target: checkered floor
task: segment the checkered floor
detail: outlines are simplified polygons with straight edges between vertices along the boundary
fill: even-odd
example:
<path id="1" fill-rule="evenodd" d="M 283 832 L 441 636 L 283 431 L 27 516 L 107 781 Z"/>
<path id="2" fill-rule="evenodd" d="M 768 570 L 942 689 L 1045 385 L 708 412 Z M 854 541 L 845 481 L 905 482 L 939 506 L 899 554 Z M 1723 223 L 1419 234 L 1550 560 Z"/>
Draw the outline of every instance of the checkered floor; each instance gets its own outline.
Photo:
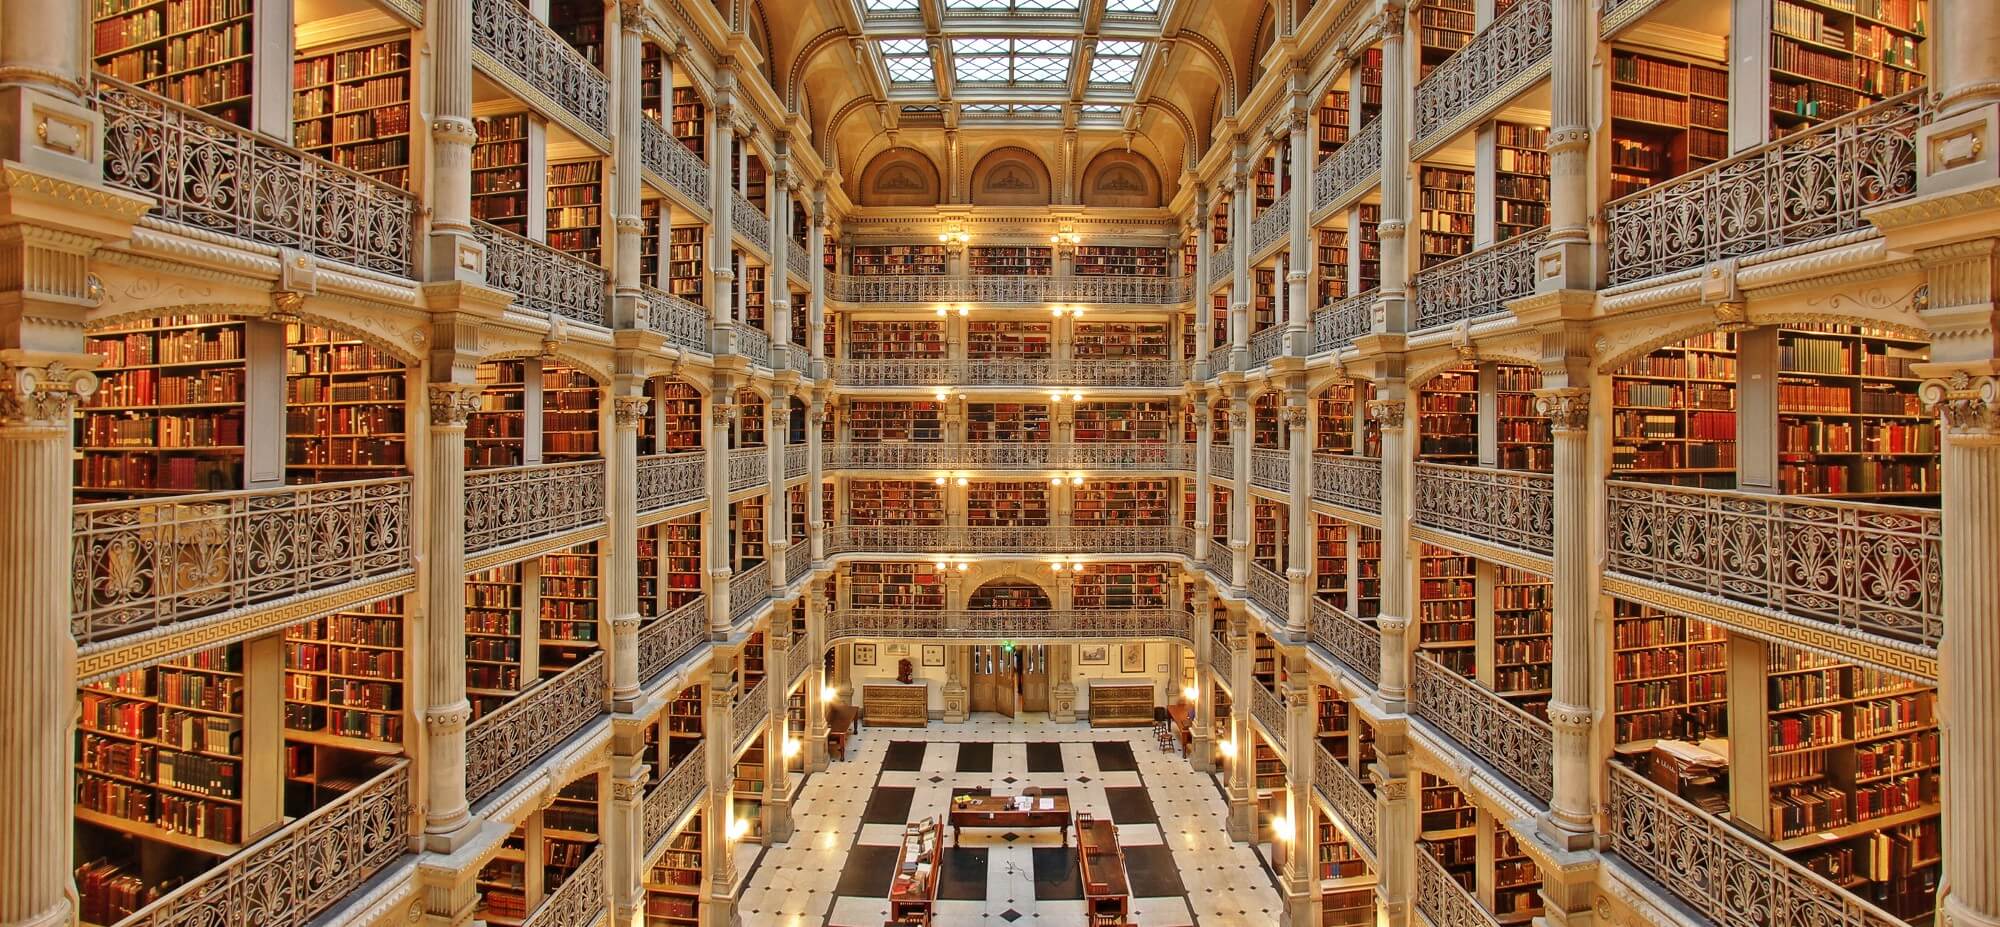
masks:
<path id="1" fill-rule="evenodd" d="M 789 843 L 770 848 L 752 870 L 739 909 L 746 923 L 799 927 L 876 927 L 888 917 L 886 895 L 904 822 L 943 815 L 953 789 L 986 789 L 998 795 L 1015 794 L 1027 786 L 1067 790 L 1073 809 L 1116 822 L 1134 895 L 1134 921 L 1144 927 L 1261 927 L 1278 923 L 1281 907 L 1274 879 L 1260 855 L 1226 837 L 1226 802 L 1212 775 L 1196 773 L 1179 754 L 1159 752 L 1150 729 L 1093 729 L 1086 725 L 1052 725 L 1043 717 L 1006 718 L 979 716 L 973 722 L 921 729 L 866 727 L 849 747 L 848 758 L 811 777 L 794 805 L 795 834 Z M 1014 833 L 966 830 L 962 847 L 948 843 L 936 922 L 940 925 L 1082 924 L 1084 907 L 1074 853 L 1053 829 Z"/>

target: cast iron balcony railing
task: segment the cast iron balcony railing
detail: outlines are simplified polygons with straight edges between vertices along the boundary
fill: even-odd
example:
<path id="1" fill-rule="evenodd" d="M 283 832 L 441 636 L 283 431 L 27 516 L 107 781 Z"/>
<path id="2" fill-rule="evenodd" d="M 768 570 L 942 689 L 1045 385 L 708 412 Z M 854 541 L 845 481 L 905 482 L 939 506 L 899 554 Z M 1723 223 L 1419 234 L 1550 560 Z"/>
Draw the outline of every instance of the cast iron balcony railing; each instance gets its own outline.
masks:
<path id="1" fill-rule="evenodd" d="M 1534 257 L 1546 240 L 1547 229 L 1537 229 L 1422 270 L 1414 276 L 1417 330 L 1437 328 L 1505 312 L 1507 301 L 1534 293 Z"/>
<path id="2" fill-rule="evenodd" d="M 765 212 L 745 197 L 742 193 L 732 190 L 731 195 L 732 214 L 735 232 L 757 246 L 768 256 L 771 249 L 771 236 L 770 221 Z"/>
<path id="3" fill-rule="evenodd" d="M 1853 894 L 1759 840 L 1652 783 L 1619 763 L 1609 765 L 1611 795 L 1608 810 L 1612 854 L 1645 874 L 1717 927 L 1905 927 L 1905 922 Z"/>
<path id="4" fill-rule="evenodd" d="M 1204 563 L 1208 570 L 1218 581 L 1231 586 L 1235 586 L 1234 567 L 1234 553 L 1226 540 L 1221 538 L 1212 538 L 1208 546 Z"/>
<path id="5" fill-rule="evenodd" d="M 761 329 L 739 322 L 732 330 L 735 340 L 736 352 L 757 364 L 766 367 L 771 367 L 772 344 L 769 334 Z"/>
<path id="6" fill-rule="evenodd" d="M 1235 480 L 1234 451 L 1232 446 L 1226 444 L 1214 443 L 1210 445 L 1209 466 L 1211 479 L 1219 481 L 1231 481 Z"/>
<path id="7" fill-rule="evenodd" d="M 511 0 L 474 0 L 471 38 L 475 50 L 490 57 L 522 83 L 544 95 L 585 126 L 608 138 L 611 133 L 609 123 L 610 79 L 526 7 Z"/>
<path id="8" fill-rule="evenodd" d="M 1607 486 L 1608 571 L 1624 578 L 1760 607 L 1804 620 L 1935 647 L 1942 636 L 1942 524 L 1939 510 L 1833 500 L 1674 487 L 1614 481 Z"/>
<path id="9" fill-rule="evenodd" d="M 875 526 L 835 525 L 828 534 L 828 554 L 889 552 L 930 553 L 1131 553 L 1172 554 L 1180 549 L 1180 536 L 1186 529 L 1176 526 L 1027 526 L 1005 527 L 932 526 Z"/>
<path id="10" fill-rule="evenodd" d="M 1372 331 L 1373 304 L 1379 293 L 1378 289 L 1370 289 L 1342 299 L 1322 308 L 1312 316 L 1314 354 L 1339 351 L 1351 346 L 1358 338 Z"/>
<path id="11" fill-rule="evenodd" d="M 766 690 L 769 680 L 766 676 L 747 690 L 740 693 L 733 707 L 731 717 L 731 745 L 740 746 L 761 727 L 770 714 L 770 707 Z"/>
<path id="12" fill-rule="evenodd" d="M 1290 196 L 1281 192 L 1274 201 L 1255 216 L 1251 231 L 1251 251 L 1253 258 L 1285 237 L 1289 230 L 1290 216 Z"/>
<path id="13" fill-rule="evenodd" d="M 1280 623 L 1289 621 L 1289 585 L 1285 577 L 1257 562 L 1252 561 L 1247 585 L 1250 599 Z"/>
<path id="14" fill-rule="evenodd" d="M 1056 455 L 1064 466 L 1081 469 L 1126 470 L 1193 470 L 1194 446 L 1189 444 L 1112 441 L 1099 442 L 1087 441 L 1061 446 Z"/>
<path id="15" fill-rule="evenodd" d="M 1477 116 L 1481 111 L 1527 89 L 1549 67 L 1552 45 L 1550 0 L 1522 0 L 1494 20 L 1416 86 L 1412 139 L 1422 144 L 1458 126 L 1466 118 Z"/>
<path id="16" fill-rule="evenodd" d="M 1252 335 L 1248 346 L 1250 363 L 1254 366 L 1264 365 L 1285 353 L 1287 326 L 1281 322 L 1272 325 Z"/>
<path id="17" fill-rule="evenodd" d="M 1234 650 L 1227 635 L 1219 631 L 1213 633 L 1211 639 L 1210 665 L 1212 672 L 1233 686 L 1234 674 Z"/>
<path id="18" fill-rule="evenodd" d="M 1382 133 L 1379 116 L 1351 135 L 1349 140 L 1331 157 L 1324 160 L 1313 174 L 1313 211 L 1317 212 L 1339 203 L 1346 202 L 1359 192 L 1380 183 Z"/>
<path id="19" fill-rule="evenodd" d="M 637 635 L 639 678 L 643 681 L 651 679 L 708 640 L 707 596 L 698 595 L 670 611 L 643 624 Z"/>
<path id="20" fill-rule="evenodd" d="M 810 280 L 810 276 L 812 264 L 806 253 L 804 244 L 795 240 L 788 243 L 786 255 L 787 265 L 790 271 L 805 280 Z"/>
<path id="21" fill-rule="evenodd" d="M 1230 244 L 1226 243 L 1215 247 L 1208 255 L 1209 284 L 1212 288 L 1220 286 L 1233 278 L 1233 252 Z"/>
<path id="22" fill-rule="evenodd" d="M 830 614 L 827 627 L 829 639 L 896 637 L 955 639 L 1127 639 L 1137 637 L 1170 637 L 1191 641 L 1186 614 L 1166 609 L 1044 610 L 955 610 L 841 609 Z"/>
<path id="23" fill-rule="evenodd" d="M 824 466 L 830 469 L 873 470 L 1013 470 L 1042 471 L 1053 467 L 1102 470 L 1191 470 L 1192 447 L 1181 443 L 1163 444 L 1136 442 L 1091 442 L 1071 444 L 983 442 L 967 443 L 916 443 L 898 444 L 828 444 Z"/>
<path id="24" fill-rule="evenodd" d="M 599 266 L 479 220 L 473 222 L 475 237 L 486 247 L 486 277 L 488 284 L 514 293 L 520 307 L 600 327 L 608 327 L 607 294 L 608 272 Z"/>
<path id="25" fill-rule="evenodd" d="M 319 258 L 404 277 L 413 277 L 418 201 L 413 194 L 112 78 L 92 76 L 92 103 L 103 119 L 103 177 L 107 183 L 156 198 L 151 217 L 197 229 L 305 252 Z"/>
<path id="26" fill-rule="evenodd" d="M 765 560 L 730 576 L 731 615 L 732 621 L 739 621 L 753 613 L 771 597 L 769 570 L 769 561 Z"/>
<path id="27" fill-rule="evenodd" d="M 1278 492 L 1288 492 L 1290 483 L 1290 452 L 1282 449 L 1256 448 L 1251 451 L 1251 481 L 1253 485 Z"/>
<path id="28" fill-rule="evenodd" d="M 471 471 L 464 475 L 466 552 L 475 553 L 523 541 L 549 536 L 603 522 L 605 515 L 605 465 L 602 459 Z"/>
<path id="29" fill-rule="evenodd" d="M 653 287 L 641 287 L 641 292 L 648 305 L 643 320 L 644 327 L 665 337 L 667 343 L 686 350 L 708 352 L 711 320 L 707 308 Z"/>
<path id="30" fill-rule="evenodd" d="M 646 165 L 688 200 L 705 208 L 708 204 L 709 168 L 704 162 L 655 120 L 643 116 Z"/>
<path id="31" fill-rule="evenodd" d="M 1378 824 L 1378 811 L 1376 799 L 1363 785 L 1347 765 L 1334 757 L 1323 744 L 1315 744 L 1313 786 L 1327 803 L 1334 808 L 1349 833 L 1367 848 L 1370 854 L 1377 854 Z"/>
<path id="32" fill-rule="evenodd" d="M 1916 192 L 1915 131 L 1929 119 L 1925 90 L 1915 90 L 1750 150 L 1612 202 L 1606 209 L 1610 282 L 1622 283 L 1869 228 L 1864 210 L 1910 197 Z"/>
<path id="33" fill-rule="evenodd" d="M 764 447 L 731 449 L 728 456 L 728 489 L 732 492 L 753 488 L 768 483 L 769 449 Z"/>
<path id="34" fill-rule="evenodd" d="M 642 826 L 647 860 L 656 857 L 659 845 L 669 834 L 670 830 L 692 807 L 706 791 L 706 758 L 707 745 L 705 741 L 700 743 L 669 772 L 644 800 Z"/>
<path id="35" fill-rule="evenodd" d="M 1253 678 L 1251 682 L 1252 695 L 1251 706 L 1253 718 L 1264 728 L 1266 737 L 1280 754 L 1288 757 L 1286 719 L 1286 708 L 1277 695 L 1259 681 Z"/>
<path id="36" fill-rule="evenodd" d="M 787 587 L 796 583 L 803 577 L 812 572 L 812 559 L 809 544 L 802 538 L 794 541 L 786 550 L 785 583 Z"/>
<path id="37" fill-rule="evenodd" d="M 411 482 L 408 477 L 83 504 L 72 509 L 72 633 L 78 643 L 94 643 L 364 580 L 394 575 L 411 570 Z"/>
<path id="38" fill-rule="evenodd" d="M 1315 453 L 1312 459 L 1312 496 L 1314 500 L 1359 511 L 1379 514 L 1381 507 L 1381 462 L 1380 458 L 1341 454 Z"/>
<path id="39" fill-rule="evenodd" d="M 472 722 L 466 730 L 466 793 L 470 802 L 479 802 L 606 711 L 605 654 L 597 653 L 550 679 L 536 683 L 520 695 Z"/>
<path id="40" fill-rule="evenodd" d="M 829 299 L 852 305 L 957 302 L 1032 304 L 1056 302 L 1104 305 L 1180 305 L 1189 302 L 1192 282 L 1186 277 L 1157 277 L 1041 275 L 988 275 L 866 276 L 828 275 L 825 279 Z"/>
<path id="41" fill-rule="evenodd" d="M 1100 386 L 1180 388 L 1188 375 L 1185 365 L 1165 360 L 1092 360 L 1084 361 L 971 359 L 902 359 L 898 360 L 840 360 L 832 362 L 831 375 L 842 387 L 893 386 Z"/>
<path id="42" fill-rule="evenodd" d="M 1460 749 L 1485 761 L 1522 789 L 1547 804 L 1553 797 L 1554 734 L 1550 725 L 1440 663 L 1428 653 L 1415 654 L 1409 698 L 1410 711 L 1453 740 Z"/>
<path id="43" fill-rule="evenodd" d="M 788 444 L 784 450 L 784 479 L 788 481 L 805 477 L 809 472 L 809 465 L 808 446 L 804 444 Z"/>
<path id="44" fill-rule="evenodd" d="M 707 455 L 704 451 L 683 452 L 642 456 L 637 459 L 637 496 L 640 513 L 652 512 L 702 499 L 706 493 Z"/>
<path id="45" fill-rule="evenodd" d="M 785 664 L 787 681 L 795 681 L 815 663 L 819 655 L 810 636 L 802 633 L 794 635 L 786 654 Z"/>
<path id="46" fill-rule="evenodd" d="M 1417 525 L 1449 531 L 1468 537 L 1549 556 L 1553 554 L 1554 518 L 1553 476 L 1548 474 L 1418 462 L 1415 466 L 1414 513 Z"/>
<path id="47" fill-rule="evenodd" d="M 593 927 L 603 921 L 609 911 L 603 870 L 607 852 L 598 845 L 593 845 L 582 864 L 570 873 L 553 893 L 549 895 L 524 923 L 524 927 Z"/>
<path id="48" fill-rule="evenodd" d="M 1417 860 L 1417 907 L 1431 927 L 1500 927 L 1497 918 L 1447 872 L 1432 854 L 1419 849 L 1414 855 Z"/>
<path id="49" fill-rule="evenodd" d="M 1326 600 L 1313 596 L 1310 601 L 1308 632 L 1311 640 L 1325 649 L 1347 668 L 1374 684 L 1380 683 L 1381 645 L 1379 629 L 1372 623 L 1355 618 Z"/>
<path id="50" fill-rule="evenodd" d="M 292 822 L 116 923 L 116 927 L 303 927 L 340 902 L 409 850 L 412 820 L 409 760 L 401 759 L 326 805 Z"/>

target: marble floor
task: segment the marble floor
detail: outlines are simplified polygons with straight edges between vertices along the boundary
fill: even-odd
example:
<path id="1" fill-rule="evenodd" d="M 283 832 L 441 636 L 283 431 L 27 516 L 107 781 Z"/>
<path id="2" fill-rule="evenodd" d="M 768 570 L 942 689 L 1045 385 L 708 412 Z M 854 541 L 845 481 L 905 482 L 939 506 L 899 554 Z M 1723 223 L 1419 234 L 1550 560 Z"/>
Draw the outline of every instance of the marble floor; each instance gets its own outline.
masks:
<path id="1" fill-rule="evenodd" d="M 981 715 L 964 724 L 932 724 L 926 729 L 867 727 L 850 744 L 847 758 L 810 777 L 794 802 L 794 837 L 765 850 L 750 870 L 739 908 L 744 923 L 796 927 L 878 927 L 888 916 L 886 895 L 904 822 L 943 815 L 953 789 L 983 788 L 1005 796 L 1031 785 L 1067 789 L 1074 810 L 1115 821 L 1133 890 L 1134 922 L 1145 927 L 1261 927 L 1279 922 L 1281 906 L 1275 881 L 1263 857 L 1226 835 L 1226 801 L 1213 776 L 1194 772 L 1180 754 L 1159 752 L 1150 728 L 1093 729 L 1086 724 L 1054 725 L 1041 715 L 1014 719 Z M 1014 833 L 966 830 L 962 847 L 948 844 L 936 920 L 939 927 L 1033 924 L 1081 925 L 1084 909 L 1073 847 L 1065 851 L 1057 831 Z"/>

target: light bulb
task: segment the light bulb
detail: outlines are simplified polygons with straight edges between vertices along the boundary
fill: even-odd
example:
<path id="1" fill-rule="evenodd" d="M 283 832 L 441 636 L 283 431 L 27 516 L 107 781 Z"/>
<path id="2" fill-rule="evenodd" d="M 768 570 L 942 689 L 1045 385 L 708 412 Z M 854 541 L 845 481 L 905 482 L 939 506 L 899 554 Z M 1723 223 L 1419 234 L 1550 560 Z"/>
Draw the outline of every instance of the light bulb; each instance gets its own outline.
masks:
<path id="1" fill-rule="evenodd" d="M 1081 392 L 1071 392 L 1070 397 L 1071 401 L 1081 401 L 1083 397 Z"/>
<path id="2" fill-rule="evenodd" d="M 943 307 L 939 307 L 936 311 L 936 315 L 939 317 L 945 317 L 947 314 L 947 309 Z"/>
<path id="3" fill-rule="evenodd" d="M 959 315 L 962 317 L 969 315 L 969 306 L 965 305 L 960 305 L 957 310 Z"/>
<path id="4" fill-rule="evenodd" d="M 729 829 L 729 834 L 732 840 L 741 838 L 748 834 L 750 827 L 749 820 L 740 817 L 732 819 Z"/>
<path id="5" fill-rule="evenodd" d="M 1292 838 L 1288 818 L 1282 814 L 1272 816 L 1271 825 L 1275 836 L 1279 841 L 1289 843 Z"/>
<path id="6" fill-rule="evenodd" d="M 957 565 L 958 572 L 967 572 L 969 569 L 969 562 L 961 561 Z"/>
<path id="7" fill-rule="evenodd" d="M 957 477 L 956 482 L 959 487 L 966 487 L 969 482 L 967 478 L 963 477 Z"/>
<path id="8" fill-rule="evenodd" d="M 1063 395 L 1058 392 L 1056 393 L 1050 393 L 1050 402 L 1059 403 L 1063 400 Z"/>
<path id="9" fill-rule="evenodd" d="M 933 563 L 936 570 L 941 571 L 947 569 L 948 564 L 944 561 L 937 561 Z"/>
<path id="10" fill-rule="evenodd" d="M 836 701 L 838 697 L 838 691 L 835 687 L 829 686 L 822 686 L 820 689 L 820 695 L 823 701 L 830 703 Z"/>
<path id="11" fill-rule="evenodd" d="M 1052 487 L 1059 487 L 1062 482 L 1062 478 L 1058 476 L 1050 478 L 1049 482 Z"/>
<path id="12" fill-rule="evenodd" d="M 797 756 L 802 748 L 801 742 L 796 738 L 791 738 L 787 737 L 784 742 L 782 751 L 785 758 L 789 759 Z"/>
<path id="13" fill-rule="evenodd" d="M 934 484 L 941 487 L 945 485 L 947 481 L 947 478 L 943 476 L 939 476 L 934 479 Z"/>
<path id="14" fill-rule="evenodd" d="M 1052 307 L 1052 317 L 1060 318 L 1063 315 L 1064 311 L 1062 307 Z"/>
<path id="15" fill-rule="evenodd" d="M 1184 688 L 1182 694 L 1184 699 L 1187 703 L 1192 704 L 1196 702 L 1198 697 L 1198 689 L 1192 685 Z"/>
<path id="16" fill-rule="evenodd" d="M 1223 741 L 1219 743 L 1219 747 L 1223 755 L 1228 758 L 1234 758 L 1237 754 L 1237 745 L 1233 739 Z"/>
<path id="17" fill-rule="evenodd" d="M 1084 482 L 1084 478 L 1079 475 L 1075 476 L 1072 476 L 1070 481 L 1073 486 L 1081 486 Z"/>

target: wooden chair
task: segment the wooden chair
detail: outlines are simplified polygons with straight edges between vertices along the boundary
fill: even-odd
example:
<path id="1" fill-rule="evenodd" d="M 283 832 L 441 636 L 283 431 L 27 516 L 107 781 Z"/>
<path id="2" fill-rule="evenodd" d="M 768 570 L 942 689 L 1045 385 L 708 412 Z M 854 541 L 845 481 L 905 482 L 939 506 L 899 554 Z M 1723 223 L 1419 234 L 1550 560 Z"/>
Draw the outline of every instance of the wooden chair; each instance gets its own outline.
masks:
<path id="1" fill-rule="evenodd" d="M 1172 723 L 1168 721 L 1155 721 L 1154 730 L 1159 751 L 1165 753 L 1174 753 L 1178 746 Z"/>

